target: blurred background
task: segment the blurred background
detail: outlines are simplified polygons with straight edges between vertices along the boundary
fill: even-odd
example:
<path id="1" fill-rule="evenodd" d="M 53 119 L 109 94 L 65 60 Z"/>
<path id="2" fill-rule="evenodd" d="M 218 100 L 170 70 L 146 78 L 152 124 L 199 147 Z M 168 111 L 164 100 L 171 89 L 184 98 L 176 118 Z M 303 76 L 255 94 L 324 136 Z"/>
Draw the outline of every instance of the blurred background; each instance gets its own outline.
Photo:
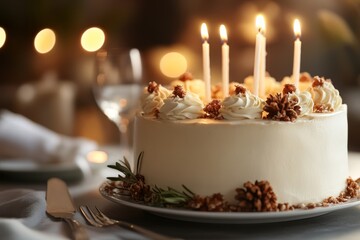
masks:
<path id="1" fill-rule="evenodd" d="M 299 18 L 302 26 L 302 53 L 301 70 L 331 79 L 349 108 L 349 149 L 360 151 L 360 0 L 327 0 L 307 1 L 285 0 L 272 1 L 264 0 L 197 0 L 191 1 L 169 0 L 54 0 L 37 0 L 0 1 L 0 108 L 20 113 L 41 124 L 57 132 L 72 136 L 81 136 L 93 139 L 102 144 L 116 143 L 120 140 L 117 127 L 108 119 L 97 106 L 92 93 L 92 86 L 95 80 L 94 63 L 96 52 L 85 48 L 80 39 L 88 28 L 97 27 L 103 31 L 105 38 L 102 47 L 123 49 L 138 48 L 141 52 L 144 69 L 144 83 L 153 80 L 162 83 L 166 83 L 188 70 L 197 78 L 202 78 L 202 61 L 200 28 L 201 22 L 206 22 L 209 30 L 209 38 L 211 57 L 211 75 L 214 82 L 221 80 L 221 41 L 219 35 L 219 24 L 223 24 L 227 27 L 230 50 L 230 80 L 240 82 L 253 73 L 255 34 L 256 30 L 254 24 L 255 16 L 262 12 L 266 19 L 267 55 L 267 71 L 279 81 L 284 77 L 292 74 L 292 64 L 294 35 L 292 26 L 294 18 Z M 175 59 L 179 64 L 175 70 L 160 68 L 160 63 L 170 51 L 179 53 Z M 41 33 L 52 40 L 44 49 L 37 46 L 43 42 L 40 32 L 47 28 L 53 31 Z"/>

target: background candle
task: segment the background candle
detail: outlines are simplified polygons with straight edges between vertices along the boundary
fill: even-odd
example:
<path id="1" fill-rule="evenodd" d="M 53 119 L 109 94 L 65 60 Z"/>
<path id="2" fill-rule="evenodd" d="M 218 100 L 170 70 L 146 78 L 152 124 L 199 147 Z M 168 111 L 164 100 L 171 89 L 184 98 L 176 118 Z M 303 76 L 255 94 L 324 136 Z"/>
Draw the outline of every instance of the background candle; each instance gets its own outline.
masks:
<path id="1" fill-rule="evenodd" d="M 202 45 L 203 57 L 203 76 L 205 84 L 205 101 L 210 102 L 211 100 L 211 85 L 210 66 L 210 54 L 209 45 L 207 41 L 209 37 L 207 27 L 205 23 L 204 22 L 201 26 L 201 35 L 204 41 Z"/>
<path id="2" fill-rule="evenodd" d="M 229 94 L 229 47 L 227 43 L 228 38 L 226 29 L 224 25 L 221 25 L 220 28 L 220 35 L 222 42 L 223 40 L 222 49 L 222 70 L 223 96 L 224 98 L 228 96 Z"/>
<path id="3" fill-rule="evenodd" d="M 254 90 L 253 94 L 257 96 L 259 95 L 259 90 L 260 74 L 261 56 L 263 49 L 262 51 L 263 41 L 263 36 L 261 32 L 264 27 L 264 19 L 262 15 L 258 15 L 256 18 L 256 27 L 258 30 L 258 32 L 256 36 L 255 53 L 254 66 L 254 73 L 253 78 L 254 76 L 254 83 L 253 81 L 254 86 Z"/>
<path id="4" fill-rule="evenodd" d="M 265 20 L 264 23 L 261 29 L 262 36 L 261 41 L 261 55 L 260 72 L 259 91 L 259 95 L 260 97 L 264 97 L 265 95 L 265 86 L 266 68 L 266 46 L 265 27 Z"/>
<path id="5" fill-rule="evenodd" d="M 294 43 L 294 50 L 293 69 L 293 78 L 296 88 L 298 88 L 299 83 L 300 71 L 301 53 L 301 43 L 300 39 L 301 33 L 300 23 L 298 19 L 295 19 L 294 24 L 294 33 L 296 37 L 296 39 Z"/>

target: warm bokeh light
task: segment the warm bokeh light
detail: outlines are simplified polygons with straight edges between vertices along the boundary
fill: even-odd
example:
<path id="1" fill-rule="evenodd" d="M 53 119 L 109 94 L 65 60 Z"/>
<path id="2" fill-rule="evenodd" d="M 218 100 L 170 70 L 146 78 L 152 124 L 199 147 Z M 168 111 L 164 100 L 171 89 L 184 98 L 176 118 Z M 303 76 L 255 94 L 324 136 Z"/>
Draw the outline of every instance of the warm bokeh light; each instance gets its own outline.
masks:
<path id="1" fill-rule="evenodd" d="M 206 41 L 209 39 L 209 36 L 206 24 L 204 23 L 202 23 L 201 28 L 201 36 L 205 42 Z"/>
<path id="2" fill-rule="evenodd" d="M 301 35 L 301 28 L 300 23 L 298 19 L 295 19 L 294 22 L 294 33 L 297 38 L 299 38 Z"/>
<path id="3" fill-rule="evenodd" d="M 1 27 L 0 28 L 0 48 L 3 46 L 6 40 L 6 34 L 5 30 Z"/>
<path id="4" fill-rule="evenodd" d="M 88 161 L 92 163 L 96 163 L 100 164 L 106 162 L 108 159 L 108 154 L 106 152 L 102 151 L 92 151 L 88 153 L 87 156 Z"/>
<path id="5" fill-rule="evenodd" d="M 34 46 L 37 52 L 38 52 L 42 54 L 47 53 L 52 50 L 56 42 L 56 36 L 53 30 L 52 30 L 48 28 L 41 30 L 35 37 L 34 42 Z"/>
<path id="6" fill-rule="evenodd" d="M 163 74 L 168 77 L 173 78 L 179 77 L 182 74 L 187 70 L 187 61 L 185 57 L 181 54 L 177 52 L 171 52 L 166 54 L 161 58 L 160 63 L 160 69 Z"/>
<path id="7" fill-rule="evenodd" d="M 226 26 L 222 25 L 220 27 L 220 35 L 221 39 L 223 42 L 227 42 L 228 40 L 227 32 L 225 27 Z"/>
<path id="8" fill-rule="evenodd" d="M 81 39 L 81 45 L 85 51 L 93 52 L 99 50 L 103 45 L 105 41 L 105 34 L 103 30 L 99 28 L 95 27 L 93 27 L 88 29 L 82 34 Z"/>
<path id="9" fill-rule="evenodd" d="M 261 32 L 264 33 L 265 29 L 265 20 L 263 16 L 263 15 L 260 14 L 256 16 L 256 27 L 260 33 Z"/>

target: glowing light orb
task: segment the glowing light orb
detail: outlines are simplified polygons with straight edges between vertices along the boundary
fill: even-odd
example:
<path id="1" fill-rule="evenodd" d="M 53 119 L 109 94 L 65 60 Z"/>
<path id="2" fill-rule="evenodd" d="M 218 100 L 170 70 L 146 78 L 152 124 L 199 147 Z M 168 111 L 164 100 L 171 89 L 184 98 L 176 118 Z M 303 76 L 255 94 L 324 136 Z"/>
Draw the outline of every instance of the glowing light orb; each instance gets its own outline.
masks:
<path id="1" fill-rule="evenodd" d="M 52 50 L 55 45 L 56 41 L 56 36 L 53 30 L 52 30 L 48 28 L 41 30 L 35 37 L 34 42 L 34 46 L 37 52 L 38 52 L 42 54 L 46 53 Z"/>
<path id="2" fill-rule="evenodd" d="M 160 69 L 163 74 L 168 77 L 174 78 L 178 77 L 182 74 L 187 70 L 187 61 L 185 57 L 181 54 L 177 52 L 171 52 L 166 54 L 161 58 L 160 63 Z"/>
<path id="3" fill-rule="evenodd" d="M 3 46 L 6 40 L 6 34 L 5 30 L 1 27 L 0 28 L 0 48 Z"/>
<path id="4" fill-rule="evenodd" d="M 81 45 L 83 48 L 85 50 L 89 52 L 94 52 L 100 49 L 103 45 L 105 41 L 105 34 L 103 30 L 99 28 L 95 27 L 91 27 L 93 28 L 90 28 L 85 31 L 84 32 L 81 37 Z"/>

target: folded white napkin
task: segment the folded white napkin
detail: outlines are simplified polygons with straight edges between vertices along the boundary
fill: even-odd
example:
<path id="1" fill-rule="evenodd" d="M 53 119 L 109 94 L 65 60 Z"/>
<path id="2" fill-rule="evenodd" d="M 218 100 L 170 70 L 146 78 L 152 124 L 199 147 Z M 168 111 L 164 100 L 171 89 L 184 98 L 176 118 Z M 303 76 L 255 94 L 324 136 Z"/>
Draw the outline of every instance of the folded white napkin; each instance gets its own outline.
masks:
<path id="1" fill-rule="evenodd" d="M 13 190 L 0 191 L 0 239 L 13 240 L 27 239 L 28 240 L 60 240 L 69 239 L 71 236 L 71 232 L 66 223 L 49 217 L 46 213 L 46 209 L 45 192 L 25 189 L 11 189 Z M 145 238 L 137 234 L 122 228 L 116 226 L 107 228 L 96 228 L 87 226 L 84 220 L 77 211 L 74 218 L 83 224 L 88 234 L 90 239 L 99 240 L 112 240 L 125 239 L 144 240 Z"/>
<path id="2" fill-rule="evenodd" d="M 9 190 L 0 192 L 0 230 L 2 239 L 26 239 L 30 240 L 55 239 L 67 239 L 58 234 L 54 234 L 60 232 L 59 226 L 54 225 L 54 226 L 46 222 L 46 218 L 45 209 L 46 209 L 45 196 L 44 192 L 21 189 L 16 190 Z M 48 228 L 48 232 L 46 234 L 40 231 L 38 231 L 43 228 Z M 49 233 L 50 232 L 54 232 L 53 234 Z"/>
<path id="3" fill-rule="evenodd" d="M 58 134 L 40 125 L 35 123 L 21 115 L 10 112 L 6 110 L 2 110 L 0 113 L 0 157 L 23 158 L 28 158 L 40 162 L 61 162 L 72 161 L 79 155 L 85 155 L 89 152 L 98 148 L 95 142 L 82 138 L 72 138 Z"/>

